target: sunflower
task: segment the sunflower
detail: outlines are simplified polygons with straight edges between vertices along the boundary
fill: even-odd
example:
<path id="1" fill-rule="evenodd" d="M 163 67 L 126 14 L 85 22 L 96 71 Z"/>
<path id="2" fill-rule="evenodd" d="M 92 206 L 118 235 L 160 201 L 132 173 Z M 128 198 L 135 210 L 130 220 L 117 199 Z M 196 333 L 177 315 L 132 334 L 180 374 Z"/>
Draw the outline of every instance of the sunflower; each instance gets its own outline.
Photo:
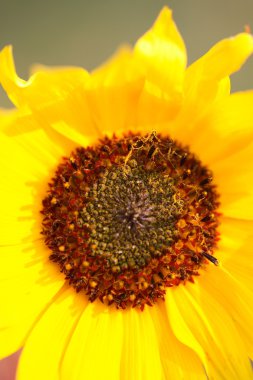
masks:
<path id="1" fill-rule="evenodd" d="M 253 51 L 253 38 L 246 32 L 217 43 L 208 53 L 186 68 L 186 50 L 182 39 L 173 21 L 171 11 L 165 7 L 150 30 L 139 39 L 133 49 L 124 47 L 104 65 L 91 73 L 79 68 L 58 68 L 36 67 L 29 80 L 25 81 L 17 77 L 10 47 L 5 47 L 0 54 L 0 81 L 16 109 L 1 112 L 1 228 L 0 238 L 1 266 L 0 356 L 5 357 L 23 347 L 16 379 L 56 380 L 99 379 L 215 379 L 244 380 L 253 378 L 250 360 L 253 353 L 253 293 L 252 270 L 253 209 L 252 172 L 253 136 L 252 91 L 230 94 L 229 76 L 240 68 Z"/>

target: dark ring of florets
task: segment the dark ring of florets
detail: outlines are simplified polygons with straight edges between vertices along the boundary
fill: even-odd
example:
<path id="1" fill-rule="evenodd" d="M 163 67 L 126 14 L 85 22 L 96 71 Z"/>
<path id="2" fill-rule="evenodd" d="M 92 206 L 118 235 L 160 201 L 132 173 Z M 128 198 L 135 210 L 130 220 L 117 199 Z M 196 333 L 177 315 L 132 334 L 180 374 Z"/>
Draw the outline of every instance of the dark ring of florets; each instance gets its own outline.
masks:
<path id="1" fill-rule="evenodd" d="M 49 194 L 43 201 L 43 234 L 47 245 L 52 252 L 50 259 L 57 262 L 72 286 L 78 291 L 84 290 L 91 302 L 98 298 L 103 302 L 116 305 L 119 309 L 129 306 L 137 306 L 143 309 L 145 304 L 152 305 L 159 299 L 164 298 L 166 287 L 174 286 L 186 281 L 193 281 L 193 276 L 199 274 L 199 269 L 207 264 L 207 260 L 218 263 L 213 254 L 217 239 L 218 198 L 210 171 L 187 149 L 167 137 L 161 137 L 153 133 L 143 138 L 133 134 L 121 139 L 115 137 L 102 140 L 96 147 L 79 148 L 58 167 L 55 175 L 50 184 Z"/>

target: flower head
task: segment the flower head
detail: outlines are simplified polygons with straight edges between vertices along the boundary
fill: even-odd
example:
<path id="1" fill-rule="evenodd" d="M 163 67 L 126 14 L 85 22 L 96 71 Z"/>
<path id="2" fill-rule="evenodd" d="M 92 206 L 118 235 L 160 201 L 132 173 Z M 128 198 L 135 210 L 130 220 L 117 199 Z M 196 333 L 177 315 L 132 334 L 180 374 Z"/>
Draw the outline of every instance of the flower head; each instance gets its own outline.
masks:
<path id="1" fill-rule="evenodd" d="M 253 379 L 249 358 L 252 354 L 253 330 L 253 301 L 251 240 L 253 223 L 252 188 L 253 118 L 250 111 L 253 99 L 252 91 L 230 95 L 229 76 L 240 68 L 253 51 L 253 37 L 246 32 L 218 43 L 205 55 L 186 68 L 186 50 L 169 9 L 164 7 L 152 28 L 138 40 L 133 49 L 124 47 L 105 65 L 91 73 L 79 68 L 37 68 L 28 81 L 21 80 L 16 74 L 10 46 L 0 52 L 0 81 L 16 109 L 1 112 L 1 202 L 2 212 L 0 241 L 2 298 L 0 355 L 4 357 L 24 346 L 18 370 L 18 379 L 115 379 Z"/>

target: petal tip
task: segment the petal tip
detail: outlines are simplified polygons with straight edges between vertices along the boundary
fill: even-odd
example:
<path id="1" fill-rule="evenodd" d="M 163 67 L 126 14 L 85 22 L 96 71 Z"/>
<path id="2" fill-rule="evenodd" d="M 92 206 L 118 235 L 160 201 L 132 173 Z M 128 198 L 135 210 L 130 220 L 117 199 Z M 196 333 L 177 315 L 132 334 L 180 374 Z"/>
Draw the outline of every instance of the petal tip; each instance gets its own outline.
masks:
<path id="1" fill-rule="evenodd" d="M 15 69 L 13 57 L 13 52 L 12 45 L 6 45 L 0 52 L 0 83 L 2 83 L 2 79 L 4 79 L 4 77 L 8 76 L 8 72 L 15 72 Z"/>
<path id="2" fill-rule="evenodd" d="M 13 95 L 14 92 L 16 87 L 22 87 L 24 86 L 26 82 L 17 76 L 19 75 L 16 74 L 16 70 L 13 56 L 12 45 L 7 45 L 1 50 L 0 55 L 0 83 L 12 102 L 15 104 L 15 101 Z"/>
<path id="3" fill-rule="evenodd" d="M 159 20 L 162 23 L 167 22 L 172 19 L 172 11 L 168 6 L 164 6 L 161 10 L 155 22 L 156 24 Z"/>

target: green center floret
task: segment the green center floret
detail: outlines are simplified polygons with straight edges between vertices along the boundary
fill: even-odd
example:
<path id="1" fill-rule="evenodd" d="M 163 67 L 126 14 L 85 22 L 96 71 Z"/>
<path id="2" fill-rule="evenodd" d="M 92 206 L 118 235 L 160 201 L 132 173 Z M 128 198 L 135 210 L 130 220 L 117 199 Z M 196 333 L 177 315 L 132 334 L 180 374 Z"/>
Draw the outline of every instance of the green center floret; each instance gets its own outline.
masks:
<path id="1" fill-rule="evenodd" d="M 152 171 L 147 171 L 134 160 L 130 160 L 124 167 L 114 167 L 103 175 L 102 179 L 93 185 L 90 191 L 86 194 L 87 204 L 83 209 L 81 215 L 84 222 L 90 229 L 90 237 L 89 241 L 93 255 L 102 256 L 107 259 L 114 271 L 119 272 L 128 268 L 134 268 L 138 269 L 146 265 L 149 260 L 153 257 L 161 256 L 164 252 L 174 241 L 176 236 L 175 223 L 182 209 L 183 202 L 179 197 L 175 197 L 175 191 L 172 178 Z"/>

